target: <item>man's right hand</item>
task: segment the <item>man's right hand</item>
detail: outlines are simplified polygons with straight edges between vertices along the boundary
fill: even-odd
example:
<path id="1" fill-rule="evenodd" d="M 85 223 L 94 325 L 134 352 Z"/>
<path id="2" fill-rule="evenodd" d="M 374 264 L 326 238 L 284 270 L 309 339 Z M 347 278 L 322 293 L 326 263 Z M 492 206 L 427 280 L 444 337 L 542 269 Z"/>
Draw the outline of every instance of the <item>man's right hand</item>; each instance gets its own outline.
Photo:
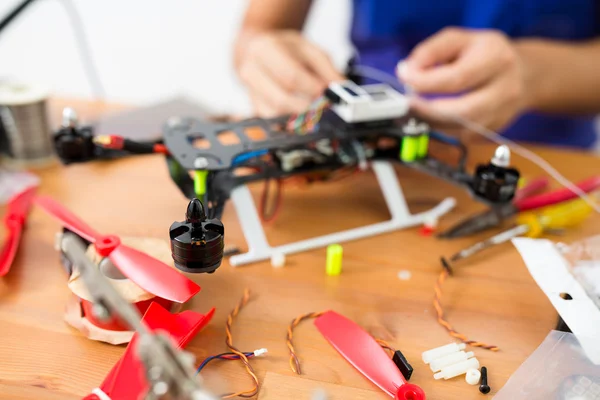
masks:
<path id="1" fill-rule="evenodd" d="M 297 113 L 305 111 L 313 100 L 322 95 L 325 89 L 330 82 L 344 79 L 334 66 L 326 53 L 303 37 L 300 32 L 292 30 L 277 30 L 268 32 L 254 33 L 242 33 L 236 47 L 235 67 L 239 76 L 248 89 L 255 113 L 258 117 L 272 117 L 289 113 Z"/>

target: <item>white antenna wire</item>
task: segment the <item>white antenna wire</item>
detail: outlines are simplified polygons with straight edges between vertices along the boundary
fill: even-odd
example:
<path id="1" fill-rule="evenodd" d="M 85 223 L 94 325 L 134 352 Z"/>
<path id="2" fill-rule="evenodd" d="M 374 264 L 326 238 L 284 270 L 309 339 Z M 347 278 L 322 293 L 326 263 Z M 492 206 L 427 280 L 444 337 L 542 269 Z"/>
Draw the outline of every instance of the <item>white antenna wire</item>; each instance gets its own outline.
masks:
<path id="1" fill-rule="evenodd" d="M 461 125 L 467 129 L 479 134 L 496 143 L 510 147 L 515 153 L 537 165 L 546 172 L 561 185 L 578 196 L 594 209 L 596 212 L 600 213 L 600 206 L 593 200 L 582 190 L 571 181 L 565 177 L 549 163 L 544 159 L 538 155 L 513 141 L 503 137 L 498 133 L 482 125 L 453 114 L 445 113 L 432 108 L 432 111 L 445 118 L 450 119 Z M 407 96 L 417 98 L 417 95 L 413 92 L 409 86 L 405 85 L 395 76 L 389 73 L 367 66 L 355 65 L 351 71 L 357 75 L 404 88 L 404 92 Z"/>

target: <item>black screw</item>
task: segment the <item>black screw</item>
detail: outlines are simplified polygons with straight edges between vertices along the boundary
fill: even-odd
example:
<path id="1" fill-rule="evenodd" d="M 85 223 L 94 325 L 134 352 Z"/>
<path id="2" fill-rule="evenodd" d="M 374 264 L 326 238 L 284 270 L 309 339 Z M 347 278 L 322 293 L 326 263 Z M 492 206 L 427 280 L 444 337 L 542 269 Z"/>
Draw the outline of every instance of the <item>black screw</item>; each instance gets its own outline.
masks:
<path id="1" fill-rule="evenodd" d="M 488 387 L 487 374 L 487 369 L 485 366 L 481 367 L 481 383 L 479 387 L 479 391 L 483 394 L 488 394 L 491 390 L 489 386 Z"/>

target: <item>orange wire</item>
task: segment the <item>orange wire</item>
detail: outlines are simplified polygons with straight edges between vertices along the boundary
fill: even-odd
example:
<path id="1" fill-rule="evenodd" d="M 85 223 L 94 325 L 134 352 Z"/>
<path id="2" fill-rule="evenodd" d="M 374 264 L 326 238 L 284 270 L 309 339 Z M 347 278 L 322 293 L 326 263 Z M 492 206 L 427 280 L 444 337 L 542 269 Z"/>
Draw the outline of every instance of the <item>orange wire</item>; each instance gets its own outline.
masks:
<path id="1" fill-rule="evenodd" d="M 445 319 L 445 315 L 441 301 L 443 294 L 442 287 L 449 274 L 448 270 L 444 269 L 440 274 L 436 282 L 435 289 L 435 293 L 433 303 L 437 316 L 437 322 L 446 329 L 451 336 L 465 343 L 474 347 L 478 347 L 496 352 L 500 349 L 494 345 L 489 345 L 485 343 L 472 340 L 469 340 L 466 335 L 457 332 L 451 324 Z"/>
<path id="2" fill-rule="evenodd" d="M 240 301 L 228 316 L 226 323 L 226 337 L 227 335 L 226 344 L 231 352 L 239 356 L 247 371 L 254 383 L 253 389 L 229 394 L 223 395 L 222 398 L 227 399 L 237 397 L 243 397 L 247 398 L 255 396 L 259 390 L 259 381 L 254 370 L 245 354 L 233 346 L 233 340 L 231 332 L 231 328 L 234 318 L 238 315 L 240 311 L 248 302 L 250 298 L 250 291 L 246 288 L 243 296 Z"/>
<path id="3" fill-rule="evenodd" d="M 390 352 L 392 356 L 394 354 L 396 350 L 388 344 L 385 340 L 375 338 L 376 342 L 384 349 Z"/>
<path id="4" fill-rule="evenodd" d="M 302 374 L 299 360 L 297 356 L 295 348 L 293 344 L 293 330 L 303 321 L 307 319 L 317 318 L 326 312 L 324 311 L 320 312 L 313 312 L 301 315 L 295 318 L 290 324 L 287 329 L 286 344 L 289 350 L 290 354 L 289 364 L 292 371 L 299 375 Z M 384 340 L 375 338 L 376 342 L 384 349 L 390 351 L 392 354 L 396 351 Z"/>
<path id="5" fill-rule="evenodd" d="M 287 331 L 286 342 L 288 348 L 290 352 L 290 357 L 289 362 L 291 370 L 301 376 L 301 370 L 300 363 L 296 354 L 295 349 L 293 345 L 293 329 L 301 322 L 306 319 L 313 318 L 317 318 L 325 312 L 312 312 L 307 314 L 302 315 L 295 318 L 288 327 Z"/>

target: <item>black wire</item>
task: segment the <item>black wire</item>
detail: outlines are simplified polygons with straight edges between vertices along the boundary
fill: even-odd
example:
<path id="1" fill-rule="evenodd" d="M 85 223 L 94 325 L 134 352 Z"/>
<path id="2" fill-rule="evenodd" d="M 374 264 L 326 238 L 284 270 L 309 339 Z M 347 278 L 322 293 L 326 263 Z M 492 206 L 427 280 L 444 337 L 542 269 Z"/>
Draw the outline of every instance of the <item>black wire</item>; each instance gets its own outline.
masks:
<path id="1" fill-rule="evenodd" d="M 154 143 L 150 142 L 137 142 L 133 140 L 129 139 L 124 139 L 123 146 L 123 150 L 136 154 L 154 154 Z"/>
<path id="2" fill-rule="evenodd" d="M 227 353 L 222 353 L 217 355 L 211 356 L 207 358 L 201 363 L 197 369 L 196 373 L 199 374 L 206 366 L 209 363 L 215 359 L 236 360 L 240 358 L 237 354 L 229 352 Z M 254 356 L 254 352 L 245 352 L 244 354 L 249 358 Z M 222 358 L 225 356 L 229 356 L 232 358 Z"/>
<path id="3" fill-rule="evenodd" d="M 0 33 L 18 16 L 27 8 L 27 6 L 31 5 L 35 0 L 25 0 L 19 4 L 3 18 L 0 22 Z"/>

